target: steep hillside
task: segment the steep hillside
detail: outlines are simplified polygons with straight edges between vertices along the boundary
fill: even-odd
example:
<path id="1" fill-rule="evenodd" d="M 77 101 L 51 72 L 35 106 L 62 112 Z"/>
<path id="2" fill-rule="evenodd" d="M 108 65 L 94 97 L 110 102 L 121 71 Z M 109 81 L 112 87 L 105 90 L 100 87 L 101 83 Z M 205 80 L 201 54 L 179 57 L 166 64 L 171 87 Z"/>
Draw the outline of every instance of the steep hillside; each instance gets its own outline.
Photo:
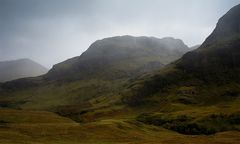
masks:
<path id="1" fill-rule="evenodd" d="M 240 68 L 240 23 L 239 16 L 240 18 L 240 5 L 233 8 L 219 20 L 215 29 L 213 32 L 199 48 L 193 51 L 186 53 L 182 58 L 171 64 L 167 66 L 163 69 L 158 72 L 144 76 L 135 81 L 130 87 L 135 89 L 142 95 L 151 95 L 159 92 L 164 89 L 167 89 L 174 86 L 199 87 L 203 87 L 207 85 L 212 86 L 220 86 L 233 83 L 237 85 L 239 84 L 240 76 L 239 72 Z"/>
<path id="2" fill-rule="evenodd" d="M 116 37 L 108 38 L 94 42 L 81 56 L 70 59 L 56 65 L 46 74 L 40 77 L 30 78 L 3 83 L 1 87 L 0 102 L 0 106 L 5 107 L 10 107 L 26 109 L 45 109 L 57 112 L 62 115 L 79 116 L 82 112 L 98 110 L 103 107 L 113 106 L 113 109 L 119 109 L 119 106 L 114 107 L 113 105 L 121 102 L 121 98 L 120 94 L 121 90 L 131 77 L 133 78 L 145 73 L 159 69 L 180 57 L 189 50 L 188 48 L 181 40 L 172 38 L 165 38 L 161 39 L 150 37 L 143 37 L 122 36 Z"/>
<path id="3" fill-rule="evenodd" d="M 233 7 L 233 8 L 219 20 L 215 29 L 213 32 L 199 48 L 184 55 L 182 58 L 160 70 L 154 73 L 146 75 L 134 80 L 123 93 L 123 101 L 128 105 L 135 107 L 151 108 L 152 113 L 142 114 L 136 119 L 145 123 L 161 126 L 184 134 L 212 134 L 217 132 L 233 130 L 239 131 L 239 123 L 240 86 L 240 14 L 240 5 Z"/>
<path id="4" fill-rule="evenodd" d="M 9 81 L 16 79 L 27 77 L 33 77 L 45 74 L 47 73 L 48 69 L 37 63 L 31 60 L 27 59 L 20 59 L 18 60 L 8 61 L 4 61 L 0 62 L 0 82 Z"/>
<path id="5" fill-rule="evenodd" d="M 153 71 L 154 69 L 158 69 L 171 62 L 181 57 L 185 53 L 190 49 L 180 40 L 172 38 L 166 38 L 160 39 L 152 37 L 143 37 L 121 36 L 118 37 L 106 38 L 102 40 L 99 40 L 93 43 L 81 56 L 70 59 L 54 66 L 45 77 L 50 80 L 68 80 L 66 79 L 74 80 L 81 79 L 98 78 L 100 77 L 110 79 L 114 79 L 126 77 L 130 77 L 142 74 L 146 72 Z"/>
<path id="6" fill-rule="evenodd" d="M 165 55 L 169 52 L 175 58 L 176 54 L 183 53 L 178 51 L 186 46 L 179 40 L 169 38 L 161 39 L 141 37 L 137 38 L 127 36 L 104 39 L 96 42 L 84 53 L 79 57 L 74 58 L 54 66 L 45 76 L 18 80 L 1 84 L 0 91 L 0 107 L 8 107 L 0 109 L 0 143 L 95 143 L 169 143 L 174 144 L 185 143 L 238 144 L 240 140 L 240 71 L 240 46 L 239 17 L 240 4 L 232 9 L 220 19 L 214 31 L 198 49 L 189 52 L 175 62 L 170 63 Z M 32 110 L 41 110 L 52 111 L 56 113 L 39 111 Z M 159 64 L 169 64 L 162 68 Z M 157 71 L 149 72 L 157 68 Z"/>

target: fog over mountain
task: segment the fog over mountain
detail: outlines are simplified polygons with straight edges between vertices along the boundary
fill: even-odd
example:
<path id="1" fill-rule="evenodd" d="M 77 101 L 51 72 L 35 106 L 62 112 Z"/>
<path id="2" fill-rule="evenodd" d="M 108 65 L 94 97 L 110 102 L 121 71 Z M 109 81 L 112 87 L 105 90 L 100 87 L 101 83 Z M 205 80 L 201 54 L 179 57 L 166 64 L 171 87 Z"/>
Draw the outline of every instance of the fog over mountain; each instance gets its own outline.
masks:
<path id="1" fill-rule="evenodd" d="M 39 62 L 45 66 L 50 67 L 54 64 L 58 63 L 74 56 L 78 56 L 89 47 L 92 42 L 105 37 L 124 35 L 164 37 L 169 36 L 182 39 L 189 47 L 203 42 L 216 25 L 216 21 L 233 6 L 240 2 L 237 0 L 185 0 L 181 1 L 177 0 L 159 0 L 149 2 L 148 0 L 98 0 L 44 0 L 39 1 L 25 0 L 18 1 L 16 0 L 0 0 L 0 60 L 9 60 L 23 58 L 29 58 Z"/>
<path id="2" fill-rule="evenodd" d="M 48 72 L 48 69 L 37 63 L 29 59 L 18 59 L 20 60 L 4 61 L 0 61 L 0 82 L 10 81 L 11 80 L 28 77 L 32 77 L 39 76 Z"/>
<path id="3" fill-rule="evenodd" d="M 95 42 L 80 56 L 69 59 L 68 60 L 55 65 L 53 67 L 45 77 L 48 79 L 57 80 L 61 79 L 62 80 L 70 79 L 73 80 L 86 79 L 99 78 L 116 79 L 128 77 L 133 77 L 144 73 L 153 71 L 159 69 L 172 62 L 180 58 L 184 54 L 190 50 L 181 40 L 168 37 L 160 39 L 152 37 L 144 37 L 122 36 L 117 37 L 105 38 L 101 40 Z"/>
<path id="4" fill-rule="evenodd" d="M 88 144 L 99 143 L 104 144 L 109 143 L 166 144 L 239 144 L 240 138 L 240 0 L 173 0 L 169 1 L 157 0 L 40 0 L 0 0 L 0 114 L 0 144 L 21 144 L 26 143 L 33 144 L 72 144 L 81 143 Z M 14 59 L 20 57 L 26 58 L 13 61 L 2 61 L 1 59 Z M 38 62 L 52 68 L 47 69 L 33 61 Z M 228 7 L 238 2 L 238 4 L 230 8 Z M 45 73 L 40 76 L 39 72 Z"/>

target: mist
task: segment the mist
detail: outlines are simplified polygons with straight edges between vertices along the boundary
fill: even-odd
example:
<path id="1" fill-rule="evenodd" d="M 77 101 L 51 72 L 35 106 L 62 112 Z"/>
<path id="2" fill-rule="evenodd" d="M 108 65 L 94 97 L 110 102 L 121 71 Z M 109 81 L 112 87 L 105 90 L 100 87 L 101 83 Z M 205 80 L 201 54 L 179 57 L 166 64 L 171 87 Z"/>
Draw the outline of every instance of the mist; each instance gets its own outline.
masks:
<path id="1" fill-rule="evenodd" d="M 72 57 L 78 56 L 89 47 L 90 44 L 99 39 L 107 37 L 123 35 L 144 36 L 152 36 L 161 38 L 170 36 L 181 39 L 189 46 L 201 44 L 214 28 L 218 19 L 232 7 L 240 2 L 239 0 L 174 0 L 109 0 L 43 0 L 39 1 L 27 0 L 0 0 L 0 61 L 24 58 L 29 58 L 40 63 L 50 69 L 53 65 Z"/>

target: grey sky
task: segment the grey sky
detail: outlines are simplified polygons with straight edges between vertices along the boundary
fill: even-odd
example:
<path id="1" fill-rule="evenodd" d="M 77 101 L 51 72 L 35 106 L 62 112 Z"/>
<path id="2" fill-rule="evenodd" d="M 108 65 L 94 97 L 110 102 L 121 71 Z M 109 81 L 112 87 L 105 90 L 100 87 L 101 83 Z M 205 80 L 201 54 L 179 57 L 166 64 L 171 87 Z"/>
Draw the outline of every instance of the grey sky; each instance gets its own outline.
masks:
<path id="1" fill-rule="evenodd" d="M 240 0 L 0 0 L 0 60 L 8 60 L 22 58 L 30 58 L 50 68 L 52 65 L 72 57 L 77 56 L 87 49 L 90 44 L 96 40 L 106 37 L 121 35 L 148 36 L 163 37 L 170 36 L 182 39 L 187 45 L 191 46 L 197 44 L 202 43 L 215 27 L 217 20 L 233 6 L 240 3 Z"/>

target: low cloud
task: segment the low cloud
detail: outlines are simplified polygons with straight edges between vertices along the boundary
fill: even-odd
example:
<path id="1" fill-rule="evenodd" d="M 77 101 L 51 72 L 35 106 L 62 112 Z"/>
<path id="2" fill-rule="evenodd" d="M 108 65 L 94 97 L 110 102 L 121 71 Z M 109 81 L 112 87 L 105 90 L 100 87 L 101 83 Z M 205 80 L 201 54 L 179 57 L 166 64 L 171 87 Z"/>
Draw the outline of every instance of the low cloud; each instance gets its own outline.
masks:
<path id="1" fill-rule="evenodd" d="M 88 48 L 89 45 L 96 40 L 111 36 L 122 35 L 148 36 L 163 37 L 170 36 L 182 39 L 186 44 L 190 46 L 201 43 L 211 32 L 214 28 L 218 19 L 232 7 L 240 2 L 239 0 L 181 0 L 116 0 L 42 0 L 38 1 L 28 0 L 0 0 L 0 60 L 6 60 L 22 58 L 30 58 L 48 67 L 72 57 L 79 55 Z"/>

